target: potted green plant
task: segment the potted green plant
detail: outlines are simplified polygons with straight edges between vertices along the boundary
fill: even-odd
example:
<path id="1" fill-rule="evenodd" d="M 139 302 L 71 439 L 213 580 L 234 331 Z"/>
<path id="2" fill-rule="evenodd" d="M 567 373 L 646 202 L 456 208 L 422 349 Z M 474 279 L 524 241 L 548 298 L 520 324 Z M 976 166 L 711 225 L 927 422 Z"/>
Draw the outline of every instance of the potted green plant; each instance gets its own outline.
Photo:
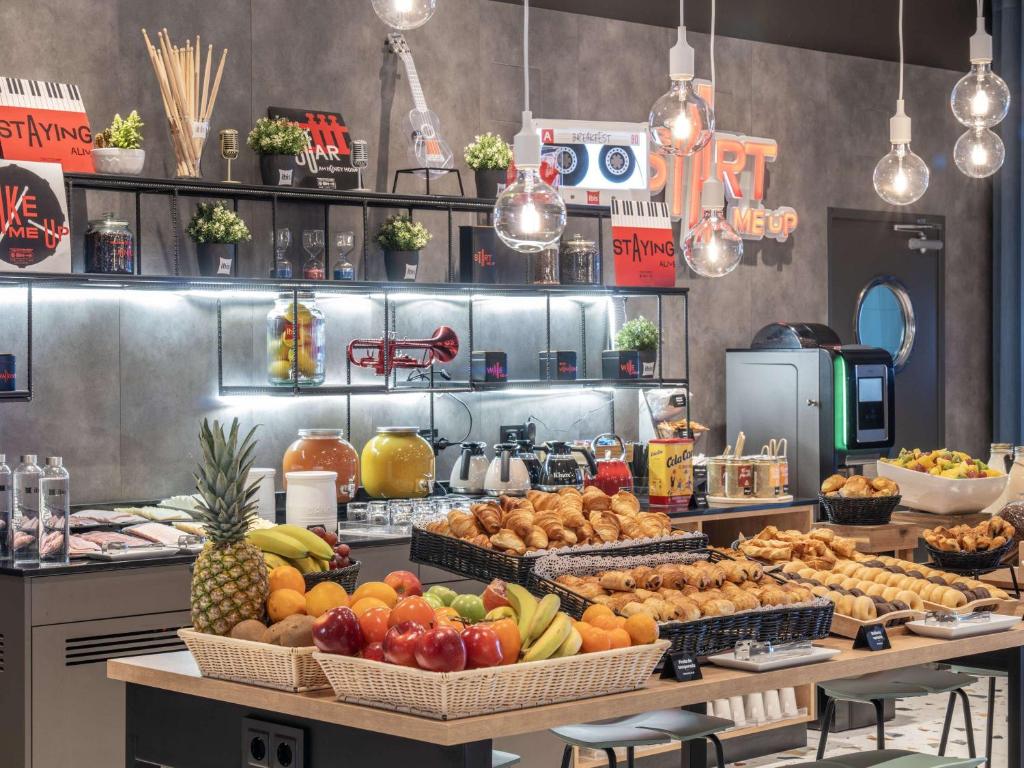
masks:
<path id="1" fill-rule="evenodd" d="M 415 281 L 418 271 L 420 252 L 433 236 L 422 223 L 416 222 L 406 215 L 396 215 L 388 218 L 379 228 L 375 240 L 384 250 L 386 274 L 389 281 Z"/>
<path id="2" fill-rule="evenodd" d="M 247 137 L 247 146 L 260 155 L 260 165 L 262 180 L 265 185 L 280 186 L 292 186 L 295 167 L 295 158 L 310 147 L 310 138 L 308 132 L 299 124 L 282 117 L 276 118 L 259 118 Z"/>
<path id="3" fill-rule="evenodd" d="M 236 251 L 238 242 L 251 240 L 251 234 L 244 221 L 222 201 L 214 203 L 202 203 L 197 206 L 197 211 L 188 224 L 187 231 L 192 240 L 196 243 L 200 274 L 204 276 L 220 276 L 236 274 Z"/>
<path id="4" fill-rule="evenodd" d="M 146 153 L 141 147 L 143 140 L 142 130 L 144 123 L 134 109 L 125 119 L 116 113 L 110 126 L 94 136 L 95 149 L 91 150 L 96 173 L 109 174 L 137 175 L 142 172 Z"/>
<path id="5" fill-rule="evenodd" d="M 507 182 L 507 171 L 512 161 L 512 148 L 501 136 L 489 132 L 476 136 L 474 141 L 464 149 L 464 157 L 467 165 L 475 172 L 477 197 L 496 198 L 504 188 Z"/>
<path id="6" fill-rule="evenodd" d="M 653 378 L 656 365 L 660 334 L 656 324 L 641 315 L 634 319 L 625 322 L 616 335 L 615 342 L 616 349 L 620 351 L 635 351 L 639 354 L 640 378 Z"/>

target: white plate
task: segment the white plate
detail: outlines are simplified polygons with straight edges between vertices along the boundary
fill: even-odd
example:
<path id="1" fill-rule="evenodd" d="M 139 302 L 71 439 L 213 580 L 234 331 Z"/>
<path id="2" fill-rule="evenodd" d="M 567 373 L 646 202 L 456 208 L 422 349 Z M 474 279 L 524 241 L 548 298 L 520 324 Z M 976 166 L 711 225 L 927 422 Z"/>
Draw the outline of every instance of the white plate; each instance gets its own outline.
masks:
<path id="1" fill-rule="evenodd" d="M 794 495 L 784 495 L 768 498 L 760 498 L 751 496 L 739 498 L 712 496 L 707 496 L 708 505 L 725 506 L 748 506 L 791 503 L 794 499 Z"/>
<path id="2" fill-rule="evenodd" d="M 910 631 L 923 636 L 944 639 L 957 639 L 1008 630 L 1020 622 L 1023 617 L 1010 615 L 992 614 L 989 621 L 960 623 L 947 625 L 935 624 L 929 624 L 924 621 L 911 621 L 905 625 Z"/>
<path id="3" fill-rule="evenodd" d="M 825 648 L 815 646 L 812 652 L 806 655 L 777 658 L 769 658 L 765 661 L 745 660 L 740 660 L 735 657 L 734 652 L 729 652 L 708 657 L 708 661 L 718 666 L 754 672 L 762 672 L 810 664 L 825 661 L 841 653 L 840 649 Z"/>
<path id="4" fill-rule="evenodd" d="M 1000 496 L 1008 482 L 1008 475 L 969 479 L 957 479 L 945 478 L 911 470 L 885 462 L 877 461 L 877 475 L 893 480 L 899 485 L 902 505 L 913 509 L 936 514 L 952 514 L 977 512 L 986 508 Z"/>

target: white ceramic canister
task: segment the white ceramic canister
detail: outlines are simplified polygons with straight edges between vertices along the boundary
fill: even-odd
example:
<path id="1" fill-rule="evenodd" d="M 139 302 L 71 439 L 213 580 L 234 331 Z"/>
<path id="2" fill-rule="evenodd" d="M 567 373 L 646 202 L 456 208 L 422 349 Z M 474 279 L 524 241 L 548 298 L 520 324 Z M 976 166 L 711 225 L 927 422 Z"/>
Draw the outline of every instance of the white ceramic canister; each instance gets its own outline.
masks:
<path id="1" fill-rule="evenodd" d="M 306 527 L 319 525 L 333 531 L 337 523 L 336 471 L 296 471 L 287 473 L 286 512 L 286 520 L 288 524 Z"/>

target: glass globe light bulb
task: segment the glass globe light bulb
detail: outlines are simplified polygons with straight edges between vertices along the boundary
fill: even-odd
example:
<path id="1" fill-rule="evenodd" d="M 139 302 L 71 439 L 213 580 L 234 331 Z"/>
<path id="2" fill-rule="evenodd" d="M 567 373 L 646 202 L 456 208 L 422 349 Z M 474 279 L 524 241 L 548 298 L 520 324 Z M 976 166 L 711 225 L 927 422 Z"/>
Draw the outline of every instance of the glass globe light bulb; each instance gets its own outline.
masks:
<path id="1" fill-rule="evenodd" d="M 375 12 L 382 21 L 390 27 L 401 30 L 410 30 L 420 27 L 428 21 L 436 10 L 436 0 L 372 0 L 372 5 Z"/>
<path id="2" fill-rule="evenodd" d="M 1007 114 L 1010 103 L 1010 92 L 1005 82 L 991 70 L 990 62 L 972 62 L 971 71 L 959 80 L 952 90 L 950 101 L 952 111 L 958 121 L 968 127 L 990 128 L 1003 120 Z"/>
<path id="3" fill-rule="evenodd" d="M 724 276 L 736 269 L 742 259 L 743 241 L 728 222 L 724 214 L 724 208 L 705 208 L 700 221 L 688 232 L 683 244 L 684 258 L 688 266 L 699 275 L 711 278 Z"/>
<path id="4" fill-rule="evenodd" d="M 517 169 L 516 180 L 504 190 L 496 202 L 494 212 L 494 227 L 501 240 L 515 250 L 525 253 L 539 252 L 557 246 L 566 225 L 566 207 L 558 192 L 542 180 L 536 167 L 529 166 Z"/>
<path id="5" fill-rule="evenodd" d="M 665 154 L 689 156 L 699 151 L 709 143 L 713 134 L 715 123 L 714 113 L 708 103 L 695 92 L 691 79 L 674 79 L 670 90 L 656 101 L 649 115 L 649 133 L 654 146 Z"/>
<path id="6" fill-rule="evenodd" d="M 983 178 L 992 175 L 1002 166 L 1005 156 L 1004 146 L 999 136 L 987 128 L 979 127 L 969 129 L 957 141 L 954 148 L 954 159 L 957 166 L 965 175 L 975 178 Z"/>
<path id="7" fill-rule="evenodd" d="M 907 205 L 915 202 L 922 197 L 928 187 L 930 172 L 923 160 L 911 151 L 909 144 L 893 144 L 891 151 L 880 160 L 874 169 L 873 182 L 877 194 L 885 201 L 893 205 Z"/>

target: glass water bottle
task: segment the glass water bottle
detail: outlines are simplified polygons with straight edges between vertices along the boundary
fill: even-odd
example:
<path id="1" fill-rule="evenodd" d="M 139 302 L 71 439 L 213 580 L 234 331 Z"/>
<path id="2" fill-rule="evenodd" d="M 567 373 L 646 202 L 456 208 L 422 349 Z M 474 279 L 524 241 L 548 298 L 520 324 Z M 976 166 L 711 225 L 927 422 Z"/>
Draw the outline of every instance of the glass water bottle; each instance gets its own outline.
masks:
<path id="1" fill-rule="evenodd" d="M 6 462 L 5 454 L 0 454 L 0 560 L 8 560 L 12 557 L 11 536 L 13 517 L 13 479 L 11 471 Z"/>
<path id="2" fill-rule="evenodd" d="M 39 558 L 41 562 L 67 563 L 69 559 L 70 543 L 70 501 L 69 474 L 63 466 L 61 457 L 48 457 L 40 479 L 40 523 L 42 534 L 39 547 Z"/>
<path id="3" fill-rule="evenodd" d="M 42 471 L 37 464 L 37 455 L 23 455 L 20 459 L 20 463 L 13 473 L 14 494 L 14 517 L 12 527 L 12 546 L 14 554 L 14 562 L 15 566 L 36 565 L 39 561 L 39 485 Z"/>

